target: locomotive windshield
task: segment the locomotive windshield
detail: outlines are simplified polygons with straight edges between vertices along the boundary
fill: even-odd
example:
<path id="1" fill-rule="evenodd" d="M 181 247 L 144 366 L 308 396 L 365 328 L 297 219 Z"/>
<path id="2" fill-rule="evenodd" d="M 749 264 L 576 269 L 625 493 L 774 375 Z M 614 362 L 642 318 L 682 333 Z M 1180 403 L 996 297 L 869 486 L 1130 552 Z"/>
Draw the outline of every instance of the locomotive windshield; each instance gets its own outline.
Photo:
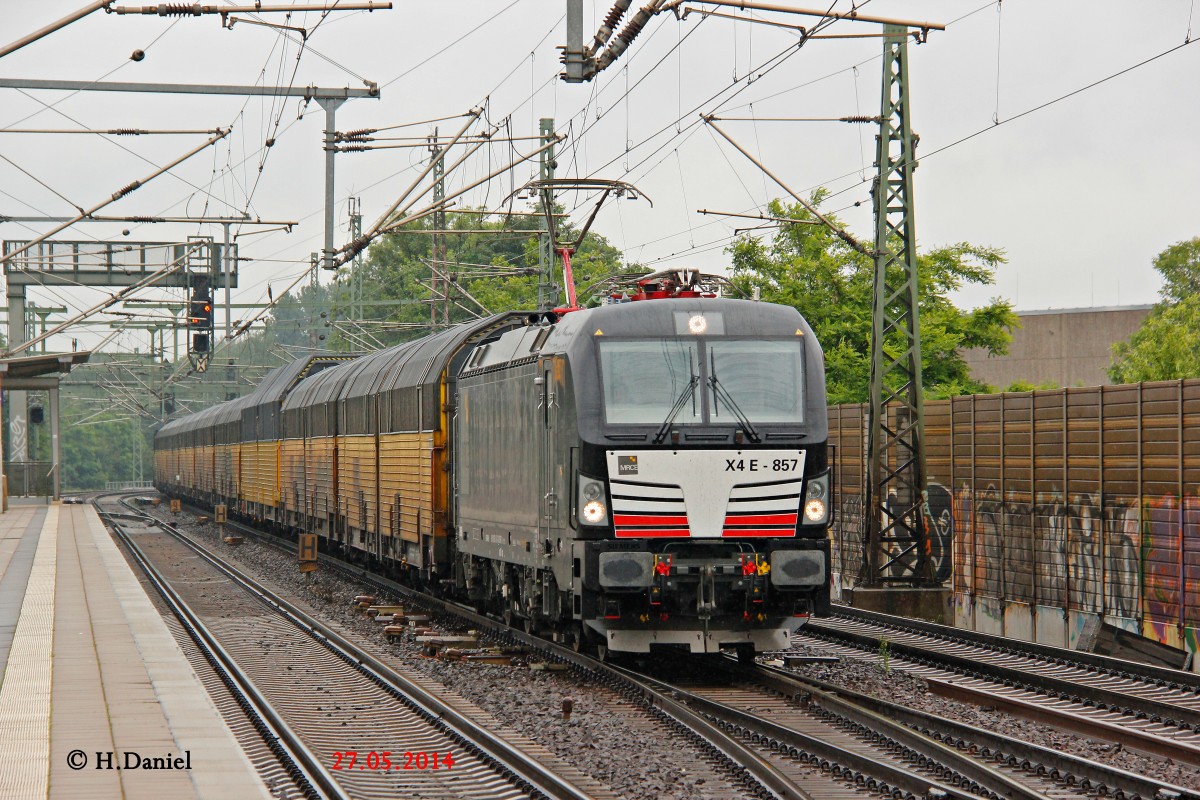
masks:
<path id="1" fill-rule="evenodd" d="M 599 347 L 606 420 L 608 424 L 662 424 L 669 419 L 676 424 L 737 424 L 740 418 L 752 424 L 798 423 L 804 422 L 804 377 L 801 341 L 794 339 L 696 339 L 626 340 L 608 339 L 598 342 Z"/>
<path id="2" fill-rule="evenodd" d="M 794 340 L 709 340 L 706 344 L 708 355 L 709 409 L 712 423 L 743 415 L 753 423 L 803 423 L 803 373 L 800 343 Z"/>
<path id="3" fill-rule="evenodd" d="M 601 367 L 603 376 L 606 417 L 609 424 L 659 424 L 669 415 L 678 401 L 694 383 L 693 379 L 700 373 L 696 341 L 664 340 L 614 341 L 602 342 L 600 348 Z M 690 398 L 677 412 L 675 418 L 679 423 L 700 422 L 700 393 L 693 391 Z"/>

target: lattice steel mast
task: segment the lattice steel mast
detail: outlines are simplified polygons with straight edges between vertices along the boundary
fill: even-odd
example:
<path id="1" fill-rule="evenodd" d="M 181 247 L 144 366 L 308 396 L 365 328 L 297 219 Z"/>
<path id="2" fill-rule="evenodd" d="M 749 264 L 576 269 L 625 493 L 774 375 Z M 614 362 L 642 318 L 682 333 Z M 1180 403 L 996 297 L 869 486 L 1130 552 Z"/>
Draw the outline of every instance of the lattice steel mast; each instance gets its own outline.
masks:
<path id="1" fill-rule="evenodd" d="M 429 147 L 433 161 L 433 202 L 440 207 L 432 215 L 432 235 L 431 258 L 433 265 L 431 272 L 431 329 L 436 330 L 439 325 L 448 326 L 450 321 L 450 296 L 449 269 L 445 236 L 442 232 L 446 230 L 446 213 L 439 205 L 445 201 L 444 159 L 439 156 L 440 151 L 438 131 L 435 127 Z"/>
<path id="2" fill-rule="evenodd" d="M 557 260 L 548 222 L 543 221 L 542 229 L 539 233 L 539 261 L 538 306 L 539 310 L 550 310 L 559 304 L 559 288 L 556 278 L 556 268 Z M 550 146 L 539 155 L 539 178 L 544 181 L 554 179 L 557 163 L 554 156 L 555 123 L 553 118 L 541 118 L 540 123 L 541 144 Z M 545 220 L 550 219 L 549 215 L 554 213 L 553 205 L 555 197 L 552 189 L 547 188 L 537 194 Z"/>
<path id="3" fill-rule="evenodd" d="M 868 469 L 866 491 L 863 585 L 872 586 L 888 583 L 932 584 L 924 506 L 926 501 L 923 435 L 923 403 L 916 247 L 913 198 L 916 141 L 911 128 L 906 26 L 885 25 L 880 135 L 877 152 L 878 175 L 873 188 L 876 224 L 868 443 Z"/>

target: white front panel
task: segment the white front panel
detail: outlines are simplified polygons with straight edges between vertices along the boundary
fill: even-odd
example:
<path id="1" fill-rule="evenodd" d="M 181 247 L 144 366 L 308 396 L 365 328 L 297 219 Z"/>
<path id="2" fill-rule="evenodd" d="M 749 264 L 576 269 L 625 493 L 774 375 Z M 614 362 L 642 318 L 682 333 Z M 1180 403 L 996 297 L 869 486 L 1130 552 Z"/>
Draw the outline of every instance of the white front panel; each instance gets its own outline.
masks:
<path id="1" fill-rule="evenodd" d="M 749 450 L 653 450 L 607 451 L 607 462 L 612 493 L 614 518 L 627 514 L 652 512 L 685 514 L 690 537 L 711 538 L 724 536 L 727 516 L 762 514 L 772 512 L 798 513 L 804 466 L 804 451 L 796 449 Z M 680 523 L 663 522 L 663 527 L 670 528 Z"/>

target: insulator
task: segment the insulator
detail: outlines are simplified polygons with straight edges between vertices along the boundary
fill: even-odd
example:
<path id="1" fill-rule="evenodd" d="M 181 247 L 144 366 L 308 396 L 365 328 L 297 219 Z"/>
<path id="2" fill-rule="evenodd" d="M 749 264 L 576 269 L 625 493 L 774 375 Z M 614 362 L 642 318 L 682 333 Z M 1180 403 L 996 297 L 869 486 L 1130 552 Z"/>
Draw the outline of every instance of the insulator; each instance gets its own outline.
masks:
<path id="1" fill-rule="evenodd" d="M 611 29 L 616 27 L 621 20 L 631 4 L 631 0 L 618 0 L 608 14 L 605 19 L 604 25 Z"/>
<path id="2" fill-rule="evenodd" d="M 361 129 L 347 132 L 340 134 L 341 139 L 346 139 L 357 138 L 375 133 L 379 129 Z"/>
<path id="3" fill-rule="evenodd" d="M 840 118 L 840 121 L 851 123 L 867 124 L 868 123 L 877 123 L 881 120 L 877 117 L 862 115 L 853 115 Z"/>
<path id="4" fill-rule="evenodd" d="M 347 145 L 335 148 L 339 152 L 364 152 L 372 149 L 367 145 Z"/>
<path id="5" fill-rule="evenodd" d="M 650 14 L 643 7 L 617 36 L 617 38 L 625 42 L 627 47 L 641 32 L 649 18 Z"/>
<path id="6" fill-rule="evenodd" d="M 133 216 L 128 218 L 129 221 L 136 223 L 153 223 L 157 221 L 157 218 L 148 216 Z"/>
<path id="7" fill-rule="evenodd" d="M 202 7 L 199 3 L 191 5 L 179 4 L 162 4 L 157 7 L 157 14 L 162 17 L 175 16 L 200 16 Z"/>
<path id="8" fill-rule="evenodd" d="M 609 12 L 594 39 L 594 49 L 598 50 L 606 44 L 611 36 L 613 31 L 618 25 L 631 4 L 632 0 L 618 0 Z"/>
<path id="9" fill-rule="evenodd" d="M 364 249 L 365 249 L 370 242 L 370 238 L 365 235 L 351 241 L 346 247 L 345 251 L 347 255 L 352 256 L 356 255 Z"/>
<path id="10" fill-rule="evenodd" d="M 117 200 L 129 194 L 141 186 L 141 181 L 135 180 L 112 195 L 112 200 Z"/>
<path id="11" fill-rule="evenodd" d="M 147 134 L 148 130 L 136 129 L 116 129 L 108 131 L 108 133 L 114 135 L 119 135 L 130 136 Z"/>

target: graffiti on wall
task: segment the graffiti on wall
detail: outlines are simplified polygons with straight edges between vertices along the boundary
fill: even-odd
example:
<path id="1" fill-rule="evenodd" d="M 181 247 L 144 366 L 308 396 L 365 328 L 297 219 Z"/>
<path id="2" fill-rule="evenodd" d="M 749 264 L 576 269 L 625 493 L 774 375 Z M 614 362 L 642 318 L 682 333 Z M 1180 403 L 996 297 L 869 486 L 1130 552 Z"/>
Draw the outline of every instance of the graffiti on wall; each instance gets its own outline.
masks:
<path id="1" fill-rule="evenodd" d="M 1165 642 L 1178 642 L 1200 623 L 1200 498 L 1168 496 L 1144 501 L 1140 509 L 1136 500 L 1088 494 L 1067 497 L 1053 490 L 1034 497 L 1002 492 L 993 484 L 974 491 L 966 484 L 953 491 L 934 483 L 930 488 L 926 514 L 935 574 L 953 588 L 955 594 L 999 602 L 976 603 L 977 612 L 999 617 L 1010 602 L 1102 615 Z M 842 567 L 841 582 L 853 585 L 861 567 L 861 497 L 842 496 L 834 538 L 835 565 Z"/>
<path id="2" fill-rule="evenodd" d="M 959 566 L 954 583 L 956 590 L 995 598 L 1128 617 L 1139 614 L 1140 552 L 1139 510 L 1128 503 L 1087 494 L 1068 499 L 1053 492 L 1033 498 L 1002 494 L 992 485 L 974 495 L 966 485 L 957 492 L 953 504 L 957 524 L 953 541 Z"/>
<path id="3" fill-rule="evenodd" d="M 832 544 L 835 569 L 840 571 L 843 580 L 849 585 L 856 583 L 863 565 L 862 545 L 863 501 L 859 495 L 841 495 L 839 499 Z M 953 572 L 954 499 L 952 494 L 946 487 L 933 483 L 929 488 L 925 516 L 931 542 L 932 569 L 936 578 L 944 582 L 949 580 Z"/>

